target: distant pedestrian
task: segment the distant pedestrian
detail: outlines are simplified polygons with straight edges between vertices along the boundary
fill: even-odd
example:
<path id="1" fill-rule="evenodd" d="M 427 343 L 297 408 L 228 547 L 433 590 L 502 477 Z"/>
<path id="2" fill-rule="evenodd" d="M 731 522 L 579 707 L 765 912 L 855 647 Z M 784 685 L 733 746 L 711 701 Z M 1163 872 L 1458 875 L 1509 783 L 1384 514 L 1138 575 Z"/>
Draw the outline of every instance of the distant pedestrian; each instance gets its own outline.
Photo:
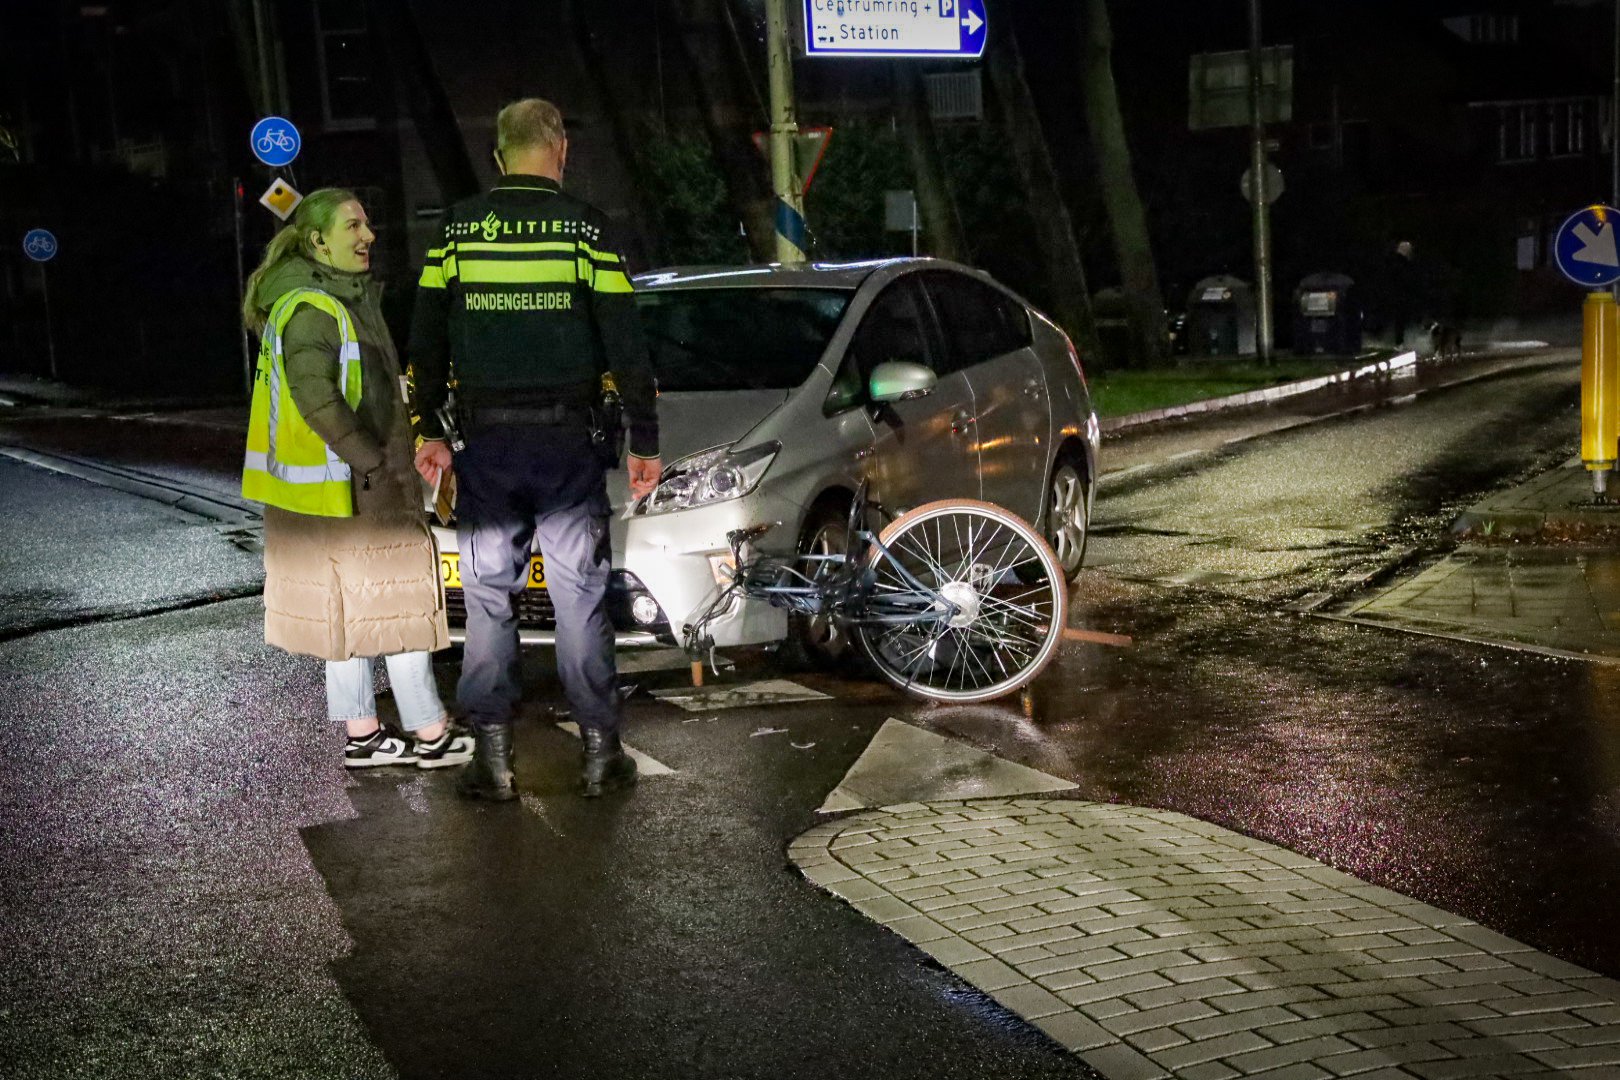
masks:
<path id="1" fill-rule="evenodd" d="M 471 758 L 472 739 L 451 726 L 434 681 L 429 653 L 449 644 L 436 552 L 423 512 L 421 487 L 412 463 L 410 428 L 398 356 L 379 308 L 380 287 L 369 275 L 373 234 L 361 203 L 348 191 L 323 188 L 302 200 L 288 225 L 274 237 L 247 285 L 243 314 L 247 327 L 262 334 L 244 469 L 243 495 L 265 503 L 265 637 L 269 645 L 325 659 L 328 715 L 346 725 L 345 767 L 410 764 L 425 768 L 463 764 Z M 380 723 L 375 706 L 371 657 L 384 657 L 406 738 L 391 735 Z"/>
<path id="2" fill-rule="evenodd" d="M 1387 257 L 1384 279 L 1385 309 L 1393 344 L 1397 348 L 1404 348 L 1408 327 L 1415 323 L 1424 305 L 1420 274 L 1414 260 L 1414 249 L 1411 242 L 1403 240 L 1397 243 Z"/>
<path id="3" fill-rule="evenodd" d="M 568 145 L 561 114 L 548 102 L 529 98 L 504 107 L 497 117 L 496 162 L 503 175 L 494 190 L 451 207 L 440 244 L 429 251 L 420 284 L 410 345 L 423 443 L 416 464 L 430 484 L 454 463 L 458 492 L 458 537 L 467 610 L 467 632 L 458 699 L 475 728 L 476 753 L 458 788 L 464 796 L 501 801 L 514 799 L 511 726 L 519 699 L 519 639 L 512 601 L 528 579 L 532 542 L 538 533 L 556 624 L 556 664 L 584 746 L 581 792 L 590 797 L 634 783 L 637 767 L 621 746 L 614 632 L 605 604 L 611 569 L 605 472 L 618 461 L 622 436 L 618 407 L 604 407 L 604 375 L 612 375 L 629 426 L 629 492 L 644 495 L 659 481 L 658 430 L 650 362 L 622 256 L 603 213 L 561 190 Z M 453 368 L 466 447 L 453 457 L 437 412 L 446 404 Z"/>

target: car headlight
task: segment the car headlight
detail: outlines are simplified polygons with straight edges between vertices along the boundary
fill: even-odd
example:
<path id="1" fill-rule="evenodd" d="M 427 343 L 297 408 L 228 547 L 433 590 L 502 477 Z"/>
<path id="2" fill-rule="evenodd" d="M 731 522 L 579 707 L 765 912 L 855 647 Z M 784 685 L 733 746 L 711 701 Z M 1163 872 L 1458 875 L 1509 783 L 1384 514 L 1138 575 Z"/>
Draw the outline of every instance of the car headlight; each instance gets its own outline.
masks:
<path id="1" fill-rule="evenodd" d="M 739 498 L 751 492 L 759 483 L 781 449 L 781 443 L 772 441 L 737 452 L 728 447 L 713 448 L 678 460 L 665 470 L 658 487 L 641 502 L 638 513 L 655 514 L 687 509 Z"/>

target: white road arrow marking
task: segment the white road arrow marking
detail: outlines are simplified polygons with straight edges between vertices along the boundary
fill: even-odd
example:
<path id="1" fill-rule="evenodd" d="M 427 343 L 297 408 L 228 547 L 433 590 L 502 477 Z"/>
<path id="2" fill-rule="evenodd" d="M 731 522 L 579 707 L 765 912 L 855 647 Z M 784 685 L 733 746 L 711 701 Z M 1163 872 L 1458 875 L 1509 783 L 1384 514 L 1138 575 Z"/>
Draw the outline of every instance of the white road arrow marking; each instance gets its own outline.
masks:
<path id="1" fill-rule="evenodd" d="M 1571 256 L 1573 260 L 1594 263 L 1605 266 L 1620 267 L 1620 254 L 1617 250 L 1615 231 L 1612 224 L 1607 223 L 1601 224 L 1598 231 L 1595 235 L 1584 221 L 1574 225 L 1573 234 L 1585 245 Z"/>
<path id="2" fill-rule="evenodd" d="M 969 10 L 967 17 L 962 20 L 962 24 L 968 27 L 970 35 L 977 33 L 980 28 L 984 25 L 984 21 L 978 16 L 977 12 Z"/>
<path id="3" fill-rule="evenodd" d="M 833 813 L 860 808 L 907 803 L 1009 796 L 1074 789 L 1075 783 L 998 757 L 957 740 L 926 731 L 891 717 L 887 720 L 837 787 L 829 794 L 818 812 Z"/>
<path id="4" fill-rule="evenodd" d="M 626 743 L 622 745 L 625 752 L 637 762 L 639 772 L 643 775 L 673 775 L 675 771 Z M 573 721 L 557 723 L 557 727 L 578 738 L 580 737 L 578 725 Z"/>

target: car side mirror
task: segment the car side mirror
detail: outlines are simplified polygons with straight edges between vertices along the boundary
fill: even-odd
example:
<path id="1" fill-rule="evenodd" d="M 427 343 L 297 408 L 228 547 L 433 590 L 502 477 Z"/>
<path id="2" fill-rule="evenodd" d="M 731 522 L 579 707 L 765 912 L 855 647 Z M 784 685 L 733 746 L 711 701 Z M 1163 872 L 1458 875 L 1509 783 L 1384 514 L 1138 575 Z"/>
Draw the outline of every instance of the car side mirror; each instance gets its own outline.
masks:
<path id="1" fill-rule="evenodd" d="M 876 405 L 923 397 L 931 394 L 937 384 L 937 375 L 930 369 L 920 364 L 901 361 L 889 361 L 875 365 L 868 382 L 869 400 Z"/>

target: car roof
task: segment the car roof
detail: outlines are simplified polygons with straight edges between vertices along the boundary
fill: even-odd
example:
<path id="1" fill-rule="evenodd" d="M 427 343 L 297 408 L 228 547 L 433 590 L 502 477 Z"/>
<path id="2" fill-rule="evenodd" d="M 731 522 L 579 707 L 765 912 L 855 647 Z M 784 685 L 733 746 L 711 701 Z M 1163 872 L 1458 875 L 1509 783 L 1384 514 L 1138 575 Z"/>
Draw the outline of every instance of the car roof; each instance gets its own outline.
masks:
<path id="1" fill-rule="evenodd" d="M 637 289 L 748 288 L 811 288 L 856 289 L 875 273 L 886 270 L 900 272 L 915 267 L 928 266 L 945 267 L 975 273 L 967 268 L 943 260 L 915 257 L 897 257 L 861 261 L 788 264 L 675 266 L 662 268 L 637 275 L 632 279 Z"/>

